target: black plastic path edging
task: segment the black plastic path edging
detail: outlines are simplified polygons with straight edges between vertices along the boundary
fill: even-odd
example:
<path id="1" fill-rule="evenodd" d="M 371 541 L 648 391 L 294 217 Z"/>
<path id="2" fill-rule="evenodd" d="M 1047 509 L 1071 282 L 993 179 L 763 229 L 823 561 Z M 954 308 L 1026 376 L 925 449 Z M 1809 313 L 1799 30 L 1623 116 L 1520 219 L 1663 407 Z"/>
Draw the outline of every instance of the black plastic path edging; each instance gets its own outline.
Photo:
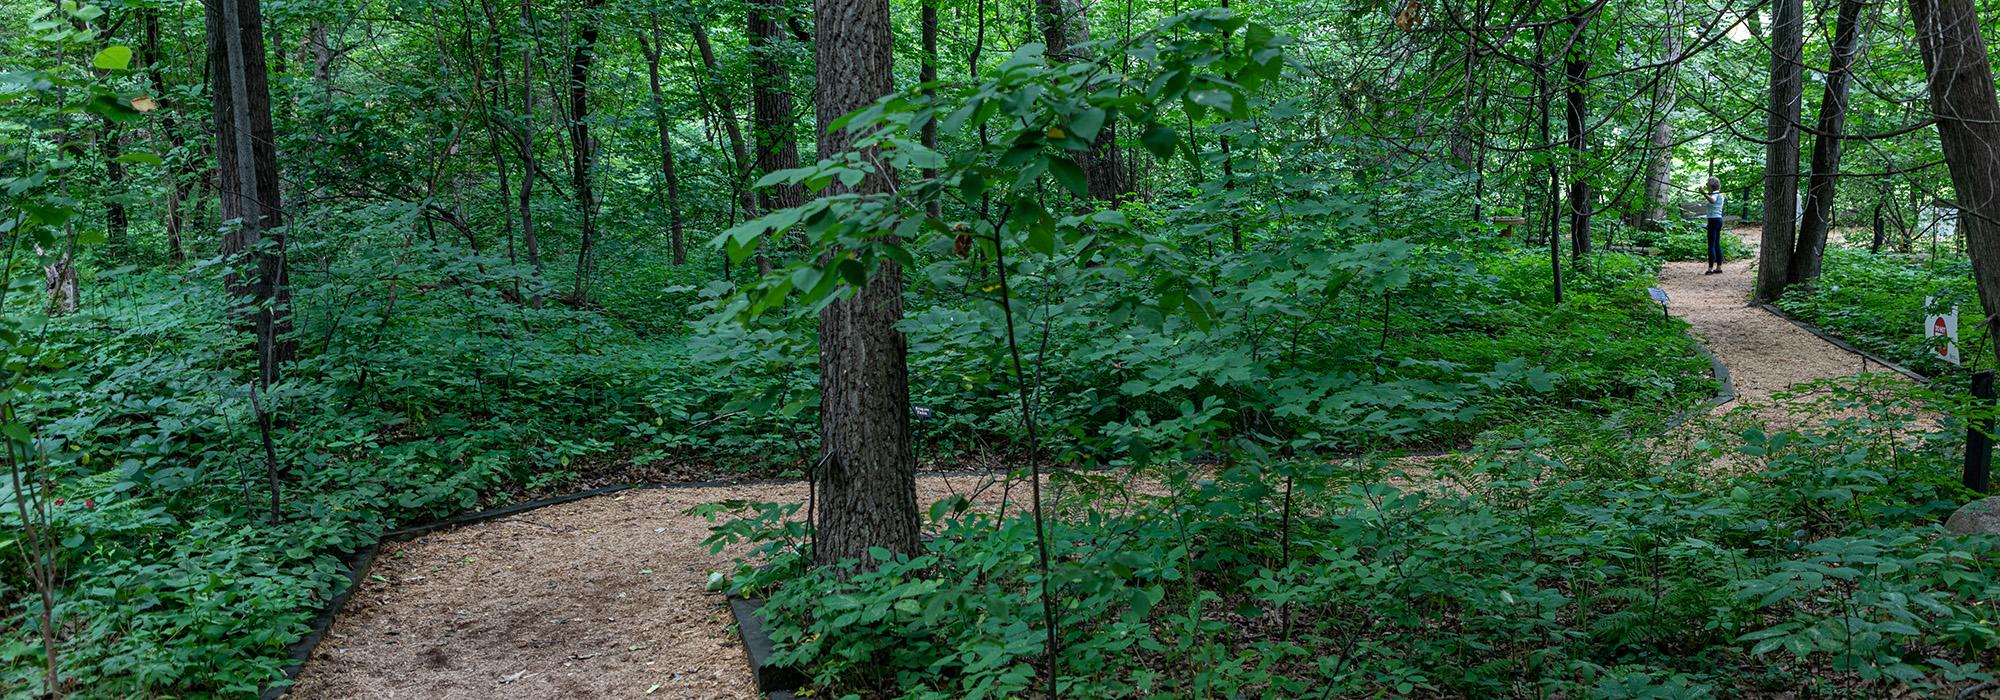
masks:
<path id="1" fill-rule="evenodd" d="M 759 693 L 767 693 L 772 700 L 778 700 L 780 692 L 787 697 L 807 681 L 798 670 L 771 664 L 769 659 L 777 650 L 764 625 L 763 617 L 759 611 L 763 604 L 762 599 L 751 599 L 730 595 L 728 602 L 739 631 L 753 679 Z"/>
<path id="2" fill-rule="evenodd" d="M 1770 314 L 1782 319 L 1831 344 L 1888 368 L 1922 384 L 1929 385 L 1933 383 L 1933 378 L 1909 369 L 1856 346 L 1813 325 L 1790 315 L 1769 303 L 1756 303 L 1758 307 Z"/>
<path id="3" fill-rule="evenodd" d="M 1736 400 L 1740 396 L 1737 392 L 1728 366 L 1702 343 L 1690 334 L 1695 351 L 1710 362 L 1710 375 L 1719 382 L 1717 393 L 1700 404 L 1682 411 L 1663 423 L 1659 431 L 1663 433 L 1685 424 L 1696 416 Z"/>
<path id="4" fill-rule="evenodd" d="M 259 700 L 276 700 L 290 691 L 290 683 L 295 682 L 305 663 L 330 629 L 334 617 L 344 606 L 366 575 L 379 548 L 379 542 L 361 548 L 345 555 L 342 560 L 348 569 L 349 584 L 329 600 L 327 605 L 318 612 L 310 625 L 310 632 L 287 647 L 288 662 L 283 668 L 285 684 L 273 683 L 268 685 L 259 693 Z"/>

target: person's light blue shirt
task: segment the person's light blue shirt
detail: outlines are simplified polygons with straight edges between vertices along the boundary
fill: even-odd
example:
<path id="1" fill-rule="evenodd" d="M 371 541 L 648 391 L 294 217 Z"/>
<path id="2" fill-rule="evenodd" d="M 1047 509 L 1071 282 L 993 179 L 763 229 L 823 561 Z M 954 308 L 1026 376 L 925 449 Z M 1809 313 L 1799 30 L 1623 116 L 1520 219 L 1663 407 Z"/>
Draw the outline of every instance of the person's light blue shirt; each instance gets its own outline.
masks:
<path id="1" fill-rule="evenodd" d="M 1726 196 L 1720 192 L 1709 193 L 1707 211 L 1707 218 L 1723 218 Z"/>

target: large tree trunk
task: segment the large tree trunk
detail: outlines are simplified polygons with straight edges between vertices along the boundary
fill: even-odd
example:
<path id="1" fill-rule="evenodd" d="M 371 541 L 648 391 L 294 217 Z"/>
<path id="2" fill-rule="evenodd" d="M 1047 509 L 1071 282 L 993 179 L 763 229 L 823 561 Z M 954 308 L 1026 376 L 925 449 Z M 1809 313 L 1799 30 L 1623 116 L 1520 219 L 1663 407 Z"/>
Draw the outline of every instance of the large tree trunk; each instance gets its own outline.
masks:
<path id="1" fill-rule="evenodd" d="M 1931 102 L 1961 215 L 1959 225 L 1967 240 L 1984 314 L 1983 326 L 2000 350 L 2000 330 L 1993 321 L 2000 316 L 2000 101 L 1996 101 L 1992 68 L 1977 13 L 1972 0 L 1911 0 L 1910 9 L 1916 25 L 1919 48 L 1928 74 Z"/>
<path id="2" fill-rule="evenodd" d="M 788 11 L 782 0 L 752 0 L 746 14 L 749 33 L 753 103 L 753 140 L 756 150 L 756 176 L 798 167 L 799 159 L 794 123 L 794 104 L 787 65 L 782 55 L 789 40 L 780 23 Z M 799 206 L 804 202 L 803 188 L 797 185 L 777 185 L 759 191 L 761 210 L 771 211 Z"/>
<path id="3" fill-rule="evenodd" d="M 1677 102 L 1676 79 L 1677 65 L 1683 50 L 1681 20 L 1683 13 L 1682 0 L 1669 0 L 1666 7 L 1668 24 L 1663 47 L 1664 61 L 1669 64 L 1662 69 L 1655 95 L 1654 110 L 1657 116 L 1651 135 L 1651 146 L 1644 195 L 1644 204 L 1630 223 L 1635 227 L 1644 225 L 1650 220 L 1662 220 L 1668 218 L 1668 194 L 1671 181 L 1673 133 L 1672 117 Z"/>
<path id="4" fill-rule="evenodd" d="M 581 223 L 576 271 L 571 299 L 580 305 L 587 297 L 596 241 L 596 203 L 593 185 L 594 145 L 589 130 L 588 82 L 590 69 L 594 61 L 600 19 L 599 12 L 603 0 L 586 0 L 583 7 L 579 33 L 571 51 L 568 85 L 571 151 L 571 178 Z"/>
<path id="5" fill-rule="evenodd" d="M 1583 55 L 1582 35 L 1589 20 L 1588 13 L 1580 11 L 1571 17 L 1572 32 L 1570 54 L 1565 63 L 1566 98 L 1565 117 L 1567 144 L 1571 166 L 1568 200 L 1572 262 L 1581 261 L 1590 251 L 1590 226 L 1594 202 L 1586 172 L 1587 133 L 1588 127 L 1584 87 L 1588 77 L 1590 63 Z"/>
<path id="6" fill-rule="evenodd" d="M 1842 139 L 1848 106 L 1852 68 L 1859 48 L 1859 22 L 1864 0 L 1841 0 L 1837 16 L 1833 51 L 1818 118 L 1805 205 L 1794 254 L 1790 264 L 1790 282 L 1795 284 L 1808 282 L 1820 275 L 1824 248 L 1828 240 L 1842 151 Z"/>
<path id="7" fill-rule="evenodd" d="M 276 380 L 278 367 L 290 358 L 288 296 L 283 222 L 268 77 L 266 72 L 260 0 L 216 0 L 206 3 L 208 44 L 220 200 L 223 221 L 232 223 L 223 236 L 219 251 L 232 267 L 226 283 L 238 302 L 237 312 L 247 318 L 257 339 L 260 379 L 265 385 Z"/>
<path id="8" fill-rule="evenodd" d="M 903 315 L 903 273 L 894 262 L 885 260 L 857 294 L 831 303 L 820 315 L 821 425 L 821 464 L 814 476 L 817 488 L 814 558 L 821 566 L 856 558 L 867 568 L 875 562 L 866 554 L 871 546 L 907 554 L 919 551 L 905 337 L 895 326 Z M 826 127 L 836 119 L 868 105 L 892 90 L 892 41 L 889 0 L 819 0 L 815 3 L 817 75 L 818 151 L 824 158 L 855 150 L 853 133 Z M 894 190 L 893 172 L 882 168 L 864 178 L 852 191 L 881 194 Z M 837 182 L 825 191 L 831 196 L 848 190 Z M 893 237 L 892 230 L 875 233 Z"/>
<path id="9" fill-rule="evenodd" d="M 1759 273 L 1754 296 L 1761 301 L 1771 301 L 1781 296 L 1790 282 L 1791 259 L 1795 244 L 1798 189 L 1799 131 L 1797 127 L 1801 112 L 1802 82 L 1803 0 L 1776 0 L 1777 5 L 1771 29 L 1772 51 L 1766 136 L 1767 148 L 1763 193 L 1763 217 L 1759 262 Z"/>
<path id="10" fill-rule="evenodd" d="M 676 166 L 671 135 L 672 127 L 666 111 L 660 69 L 662 49 L 641 36 L 640 47 L 648 65 L 648 75 L 661 155 L 661 166 L 666 192 L 669 221 L 669 236 L 674 266 L 682 266 L 686 262 L 685 239 Z M 652 30 L 655 37 L 660 35 L 658 23 L 655 17 L 652 22 Z"/>

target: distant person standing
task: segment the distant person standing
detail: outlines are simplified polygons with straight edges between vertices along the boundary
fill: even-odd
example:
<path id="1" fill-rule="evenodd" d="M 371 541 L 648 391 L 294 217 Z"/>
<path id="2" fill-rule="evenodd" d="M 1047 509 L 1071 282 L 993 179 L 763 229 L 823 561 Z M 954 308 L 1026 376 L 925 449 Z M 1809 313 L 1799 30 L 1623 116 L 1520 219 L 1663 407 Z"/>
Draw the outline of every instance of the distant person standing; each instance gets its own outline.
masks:
<path id="1" fill-rule="evenodd" d="M 1708 269 L 1704 274 L 1717 274 L 1722 272 L 1723 257 L 1721 236 L 1726 197 L 1722 192 L 1720 179 L 1711 176 L 1707 181 L 1705 187 L 1708 253 Z"/>

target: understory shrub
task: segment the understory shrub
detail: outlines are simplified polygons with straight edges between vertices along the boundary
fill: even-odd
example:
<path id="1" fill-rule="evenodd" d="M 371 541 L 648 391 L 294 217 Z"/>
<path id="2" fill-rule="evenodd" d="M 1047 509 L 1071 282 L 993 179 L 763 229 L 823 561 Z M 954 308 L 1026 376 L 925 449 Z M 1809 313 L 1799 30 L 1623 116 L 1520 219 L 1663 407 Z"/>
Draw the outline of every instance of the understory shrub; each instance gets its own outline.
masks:
<path id="1" fill-rule="evenodd" d="M 1020 503 L 1005 511 L 953 499 L 931 508 L 925 550 L 912 558 L 878 550 L 866 571 L 807 569 L 810 532 L 784 515 L 797 506 L 728 504 L 758 516 L 719 524 L 712 545 L 759 544 L 735 581 L 744 595 L 762 596 L 779 663 L 805 670 L 817 696 L 833 697 L 984 698 L 1037 696 L 1046 690 L 1047 614 L 1055 616 L 1059 693 L 1067 697 L 1341 697 L 1429 695 L 1460 697 L 1722 697 L 1771 694 L 1859 697 L 1943 691 L 1989 679 L 1997 633 L 1983 603 L 2000 593 L 1991 537 L 1950 535 L 1935 524 L 1966 496 L 1955 482 L 1954 446 L 1947 434 L 1911 438 L 1918 409 L 1937 407 L 1939 399 L 1883 383 L 1822 390 L 1822 408 L 1853 416 L 1800 432 L 1723 431 L 1721 421 L 1686 428 L 1672 443 L 1639 444 L 1618 433 L 1590 446 L 1533 434 L 1510 449 L 1417 468 L 1378 462 L 1260 461 L 1206 471 L 1170 465 L 1127 474 L 1060 474 L 1049 506 L 1050 588 L 1057 608 L 1044 611 L 1033 519 Z"/>
<path id="2" fill-rule="evenodd" d="M 1930 260 L 1894 252 L 1872 253 L 1862 248 L 1829 247 L 1825 250 L 1822 275 L 1809 285 L 1793 285 L 1776 304 L 1779 308 L 1885 358 L 1928 375 L 1953 375 L 1995 367 L 1990 341 L 1978 319 L 1982 312 L 1969 261 L 1963 258 Z M 1940 312 L 1955 306 L 1960 310 L 1959 334 L 1962 366 L 1955 367 L 1936 356 L 1936 342 L 1923 337 L 1924 301 L 1933 298 Z"/>

